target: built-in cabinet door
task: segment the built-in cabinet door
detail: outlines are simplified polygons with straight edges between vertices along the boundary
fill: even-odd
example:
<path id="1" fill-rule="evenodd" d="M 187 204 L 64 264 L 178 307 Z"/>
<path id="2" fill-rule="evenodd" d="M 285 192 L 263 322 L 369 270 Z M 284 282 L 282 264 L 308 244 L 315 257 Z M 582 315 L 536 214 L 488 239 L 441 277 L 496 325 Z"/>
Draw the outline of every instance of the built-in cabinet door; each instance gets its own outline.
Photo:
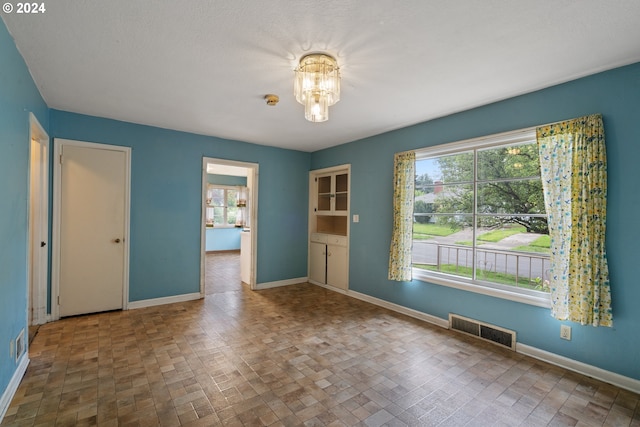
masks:
<path id="1" fill-rule="evenodd" d="M 343 246 L 327 245 L 327 284 L 342 289 L 346 290 L 348 287 L 347 262 L 347 248 Z"/>
<path id="2" fill-rule="evenodd" d="M 333 197 L 334 204 L 333 208 L 336 213 L 342 214 L 346 214 L 348 210 L 348 173 L 339 173 L 335 175 L 334 194 L 334 199 Z"/>
<path id="3" fill-rule="evenodd" d="M 333 173 L 316 177 L 316 212 L 321 214 L 330 215 L 346 215 L 349 208 L 348 204 L 349 198 L 349 177 L 347 172 L 341 172 L 337 173 Z"/>
<path id="4" fill-rule="evenodd" d="M 334 197 L 333 188 L 333 175 L 326 175 L 317 177 L 317 188 L 317 212 L 325 212 L 327 213 L 332 211 L 332 198 Z"/>
<path id="5" fill-rule="evenodd" d="M 309 276 L 309 279 L 321 283 L 326 283 L 326 244 L 322 243 L 315 242 L 311 242 L 310 245 Z"/>

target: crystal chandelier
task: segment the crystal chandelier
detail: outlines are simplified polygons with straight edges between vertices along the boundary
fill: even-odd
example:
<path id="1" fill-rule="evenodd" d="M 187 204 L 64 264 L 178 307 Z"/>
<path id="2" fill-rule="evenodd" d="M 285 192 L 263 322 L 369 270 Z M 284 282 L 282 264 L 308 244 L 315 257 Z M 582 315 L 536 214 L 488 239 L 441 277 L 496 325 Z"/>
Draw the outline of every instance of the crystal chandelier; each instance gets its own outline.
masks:
<path id="1" fill-rule="evenodd" d="M 310 54 L 301 58 L 298 67 L 295 71 L 296 75 L 294 93 L 297 101 L 305 106 L 305 118 L 312 122 L 322 122 L 328 120 L 328 107 L 338 102 L 340 98 L 340 77 L 339 68 L 337 62 L 333 57 L 323 54 Z"/>

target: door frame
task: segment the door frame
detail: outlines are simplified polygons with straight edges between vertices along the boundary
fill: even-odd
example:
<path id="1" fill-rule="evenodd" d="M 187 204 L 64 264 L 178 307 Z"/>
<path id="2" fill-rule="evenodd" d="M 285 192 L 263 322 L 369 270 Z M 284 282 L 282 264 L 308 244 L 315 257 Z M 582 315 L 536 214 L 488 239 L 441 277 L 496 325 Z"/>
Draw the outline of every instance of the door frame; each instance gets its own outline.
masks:
<path id="1" fill-rule="evenodd" d="M 259 163 L 254 163 L 207 157 L 203 157 L 202 168 L 202 185 L 201 208 L 201 246 L 200 277 L 200 292 L 201 298 L 205 298 L 205 281 L 206 227 L 206 205 L 207 183 L 207 164 L 210 163 L 246 168 L 251 176 L 247 176 L 247 180 L 251 180 L 250 197 L 249 221 L 251 232 L 250 288 L 256 290 L 257 262 L 258 202 L 258 189 L 259 167 Z"/>
<path id="2" fill-rule="evenodd" d="M 130 242 L 130 205 L 131 183 L 131 148 L 106 144 L 54 138 L 54 147 L 53 206 L 52 255 L 51 317 L 53 321 L 59 319 L 59 302 L 58 304 L 60 285 L 60 228 L 61 220 L 60 216 L 61 200 L 61 157 L 64 146 L 73 146 L 92 149 L 99 149 L 123 152 L 125 157 L 125 198 L 124 231 L 123 245 L 124 249 L 123 258 L 123 294 L 122 309 L 127 311 L 129 296 L 129 264 Z"/>
<path id="3" fill-rule="evenodd" d="M 29 117 L 30 130 L 29 145 L 29 234 L 28 255 L 29 265 L 27 273 L 28 284 L 27 295 L 27 313 L 28 325 L 40 325 L 45 323 L 49 320 L 47 314 L 47 297 L 49 261 L 49 246 L 44 255 L 38 250 L 42 247 L 40 242 L 49 242 L 49 159 L 50 151 L 49 136 L 31 111 Z M 34 142 L 40 145 L 40 152 L 44 156 L 39 158 L 36 165 L 33 161 L 33 154 Z M 34 168 L 38 168 L 37 182 L 32 182 Z M 37 257 L 33 255 L 35 249 L 38 253 Z M 36 218 L 32 219 L 34 214 L 38 214 Z"/>

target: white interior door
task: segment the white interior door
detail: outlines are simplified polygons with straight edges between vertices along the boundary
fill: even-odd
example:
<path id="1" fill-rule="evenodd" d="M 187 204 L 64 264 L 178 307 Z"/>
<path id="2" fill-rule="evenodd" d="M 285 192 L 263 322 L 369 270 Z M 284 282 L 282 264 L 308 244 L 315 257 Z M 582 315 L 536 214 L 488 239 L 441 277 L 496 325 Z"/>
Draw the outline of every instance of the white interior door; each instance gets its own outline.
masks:
<path id="1" fill-rule="evenodd" d="M 104 148 L 63 144 L 60 148 L 61 152 L 59 206 L 59 310 L 59 317 L 118 309 L 122 310 L 125 274 L 125 222 L 128 193 L 128 157 L 126 152 Z"/>

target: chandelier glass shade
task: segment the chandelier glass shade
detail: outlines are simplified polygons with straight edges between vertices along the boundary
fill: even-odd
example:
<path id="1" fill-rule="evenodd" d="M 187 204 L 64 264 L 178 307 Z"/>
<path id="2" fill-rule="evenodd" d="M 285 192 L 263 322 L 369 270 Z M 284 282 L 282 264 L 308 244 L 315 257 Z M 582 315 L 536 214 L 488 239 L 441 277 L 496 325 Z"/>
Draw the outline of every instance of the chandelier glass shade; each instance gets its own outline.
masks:
<path id="1" fill-rule="evenodd" d="M 305 106 L 305 118 L 312 122 L 322 122 L 328 120 L 328 108 L 340 100 L 340 77 L 339 68 L 337 62 L 333 57 L 323 54 L 311 54 L 302 57 L 295 71 L 296 75 L 294 89 L 294 93 L 297 101 Z"/>

